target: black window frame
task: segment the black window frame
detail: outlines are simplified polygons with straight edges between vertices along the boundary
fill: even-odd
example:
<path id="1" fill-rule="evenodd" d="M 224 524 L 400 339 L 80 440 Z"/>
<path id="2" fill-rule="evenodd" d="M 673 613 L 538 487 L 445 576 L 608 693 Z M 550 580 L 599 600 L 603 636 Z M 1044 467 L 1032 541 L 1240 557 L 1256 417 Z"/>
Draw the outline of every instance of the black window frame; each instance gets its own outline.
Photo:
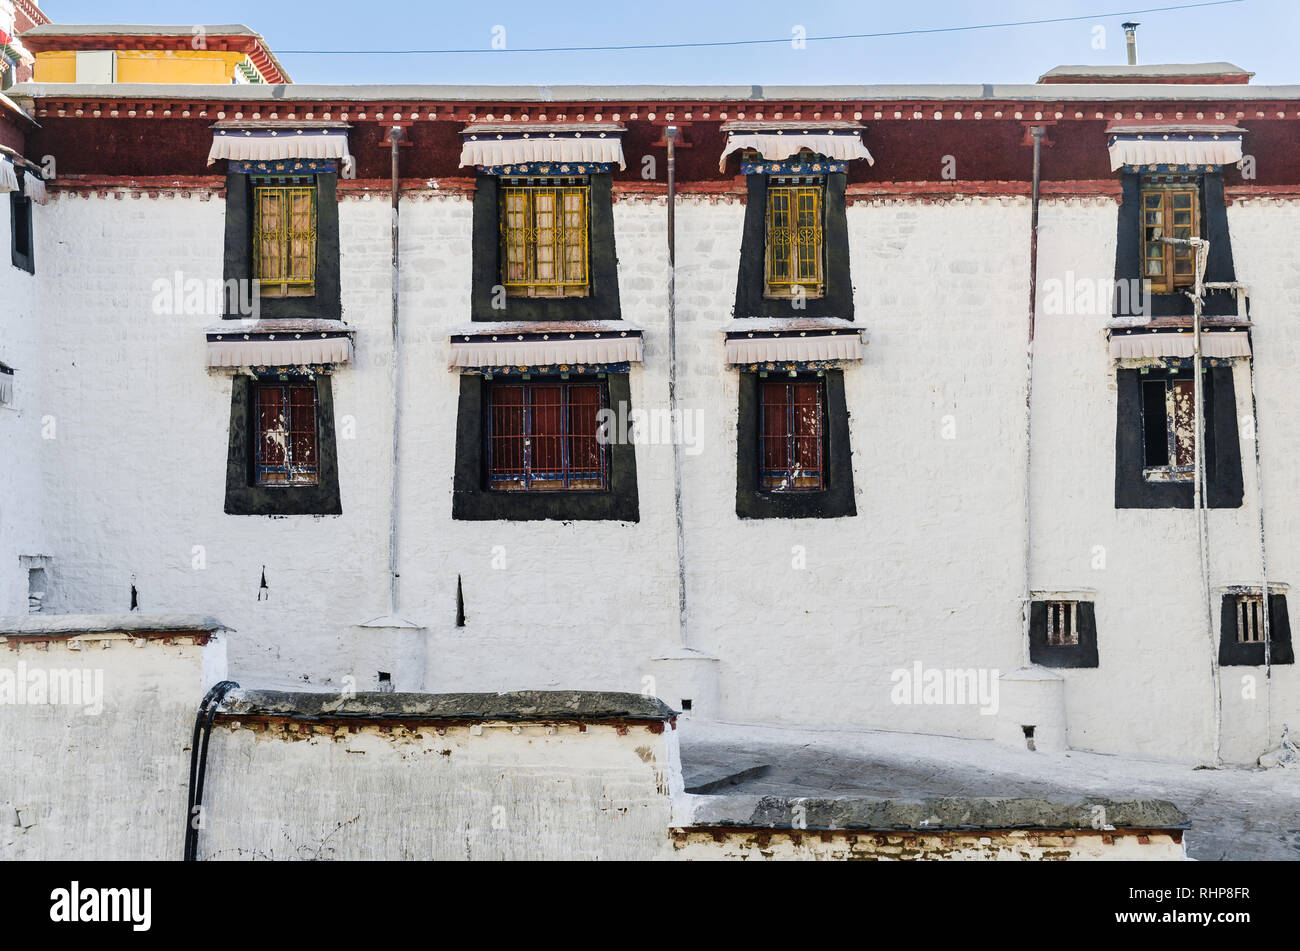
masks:
<path id="1" fill-rule="evenodd" d="M 1117 368 L 1115 479 L 1115 509 L 1191 508 L 1194 503 L 1195 484 L 1190 480 L 1153 481 L 1146 478 L 1145 431 L 1142 395 L 1142 368 Z M 1243 503 L 1244 492 L 1236 397 L 1232 366 L 1203 366 L 1204 431 L 1205 441 L 1203 457 L 1206 468 L 1206 490 L 1204 504 L 1209 508 L 1239 508 Z M 1190 379 L 1192 371 L 1185 361 L 1171 361 L 1169 365 L 1146 368 L 1148 377 L 1154 373 L 1166 377 Z"/>
<path id="2" fill-rule="evenodd" d="M 11 225 L 11 261 L 13 266 L 34 275 L 34 250 L 35 238 L 34 233 L 33 200 L 26 194 L 25 183 L 26 174 L 32 174 L 16 167 L 14 171 L 18 181 L 18 189 L 9 193 Z M 25 232 L 25 250 L 20 248 L 20 232 Z"/>
<path id="3" fill-rule="evenodd" d="M 1221 635 L 1219 649 L 1219 666 L 1265 666 L 1264 642 L 1242 643 L 1236 640 L 1237 626 L 1236 617 L 1237 599 L 1240 594 L 1250 592 L 1231 592 L 1223 594 L 1221 601 Z M 1286 595 L 1281 593 L 1270 593 L 1268 598 L 1269 616 L 1269 665 L 1294 665 L 1294 653 L 1292 644 Z"/>
<path id="4" fill-rule="evenodd" d="M 856 516 L 849 415 L 842 369 L 796 371 L 794 378 L 786 371 L 739 371 L 737 423 L 737 467 L 736 514 L 743 519 L 781 518 L 832 518 Z M 820 378 L 823 382 L 823 488 L 797 491 L 762 488 L 759 445 L 761 385 L 765 378 L 772 381 Z"/>
<path id="5" fill-rule="evenodd" d="M 747 201 L 743 227 L 734 310 L 734 317 L 811 318 L 836 318 L 851 322 L 854 318 L 854 303 L 846 209 L 846 172 L 822 173 L 825 182 L 822 199 L 823 229 L 823 292 L 820 296 L 799 298 L 767 296 L 767 210 L 770 179 L 812 176 L 752 174 L 747 176 Z M 795 308 L 796 299 L 803 305 Z"/>
<path id="6" fill-rule="evenodd" d="M 227 171 L 226 214 L 223 275 L 227 288 L 232 287 L 230 281 L 253 281 L 253 178 L 296 178 L 311 177 L 315 178 L 317 226 L 314 294 L 310 295 L 259 298 L 259 319 L 342 319 L 341 300 L 337 171 L 294 171 L 250 173 Z M 248 315 L 240 312 L 239 295 L 227 293 L 223 319 L 247 319 Z"/>
<path id="7" fill-rule="evenodd" d="M 472 214 L 472 246 L 470 315 L 473 322 L 621 320 L 617 257 L 612 204 L 612 172 L 585 172 L 581 175 L 534 175 L 502 176 L 481 172 L 477 173 Z M 551 178 L 555 177 L 585 177 L 588 181 L 588 293 L 582 296 L 534 297 L 506 294 L 502 280 L 501 204 L 500 191 L 502 178 Z M 492 306 L 497 299 L 505 303 L 503 309 Z"/>
<path id="8" fill-rule="evenodd" d="M 1031 600 L 1029 634 L 1031 663 L 1050 668 L 1099 668 L 1097 632 L 1094 601 L 1064 596 Z M 1047 634 L 1047 604 L 1061 601 L 1077 603 L 1076 632 L 1079 643 L 1062 645 L 1049 644 Z"/>
<path id="9" fill-rule="evenodd" d="M 488 429 L 488 387 L 494 380 L 483 374 L 467 373 L 460 376 L 456 432 L 456 459 L 453 480 L 452 519 L 470 521 L 537 521 L 542 520 L 639 522 L 639 506 L 635 444 L 617 434 L 606 448 L 608 472 L 606 489 L 531 491 L 502 491 L 489 488 L 486 441 Z M 629 373 L 608 371 L 605 375 L 607 406 L 617 414 L 621 407 L 631 412 Z M 527 382 L 541 383 L 562 379 L 559 373 L 529 373 Z M 598 374 L 571 374 L 566 382 L 578 383 L 601 378 Z"/>
<path id="10" fill-rule="evenodd" d="M 225 513 L 233 515 L 342 515 L 339 487 L 331 376 L 327 373 L 305 374 L 289 372 L 267 372 L 254 375 L 240 373 L 233 377 L 226 478 Z M 304 383 L 313 380 L 316 388 L 317 465 L 318 481 L 314 484 L 293 483 L 261 484 L 257 481 L 256 465 L 257 404 L 255 397 L 259 384 L 281 382 Z"/>

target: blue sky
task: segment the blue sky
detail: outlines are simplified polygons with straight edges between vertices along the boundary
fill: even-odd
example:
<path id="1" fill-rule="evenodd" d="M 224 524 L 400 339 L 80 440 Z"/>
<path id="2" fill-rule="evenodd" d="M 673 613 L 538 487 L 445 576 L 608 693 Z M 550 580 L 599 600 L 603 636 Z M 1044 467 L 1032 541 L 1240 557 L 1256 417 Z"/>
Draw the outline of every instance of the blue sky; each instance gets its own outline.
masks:
<path id="1" fill-rule="evenodd" d="M 1295 54 L 1300 0 L 1254 0 L 1169 12 L 1125 13 L 1151 7 L 1186 4 L 1188 0 L 912 0 L 908 3 L 853 0 L 793 3 L 768 0 L 708 4 L 693 0 L 626 0 L 577 3 L 353 2 L 314 0 L 311 4 L 196 0 L 43 0 L 42 7 L 53 20 L 66 23 L 244 23 L 263 34 L 295 81 L 307 83 L 562 83 L 781 84 L 947 82 L 1033 82 L 1044 70 L 1059 64 L 1122 64 L 1125 60 L 1123 20 L 1137 19 L 1140 63 L 1230 61 L 1256 73 L 1255 84 L 1300 82 Z M 809 36 L 923 29 L 1070 16 L 1086 17 L 1074 22 L 913 36 L 810 42 L 801 51 L 790 44 L 662 50 L 538 53 L 491 50 L 494 27 L 502 27 L 507 48 L 719 41 L 791 37 L 797 25 Z M 281 50 L 482 49 L 489 52 L 451 55 L 308 55 Z"/>

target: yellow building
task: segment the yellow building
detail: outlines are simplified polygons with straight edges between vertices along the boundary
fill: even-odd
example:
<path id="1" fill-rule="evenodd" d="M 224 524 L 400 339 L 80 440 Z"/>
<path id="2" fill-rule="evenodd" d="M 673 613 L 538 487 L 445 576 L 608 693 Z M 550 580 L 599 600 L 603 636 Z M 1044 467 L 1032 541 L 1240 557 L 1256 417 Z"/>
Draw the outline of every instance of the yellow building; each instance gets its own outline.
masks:
<path id="1" fill-rule="evenodd" d="M 22 33 L 21 40 L 35 58 L 33 81 L 40 83 L 128 83 L 193 84 L 288 83 L 292 82 L 260 35 L 242 25 L 149 26 L 145 25 L 76 25 L 48 23 Z"/>

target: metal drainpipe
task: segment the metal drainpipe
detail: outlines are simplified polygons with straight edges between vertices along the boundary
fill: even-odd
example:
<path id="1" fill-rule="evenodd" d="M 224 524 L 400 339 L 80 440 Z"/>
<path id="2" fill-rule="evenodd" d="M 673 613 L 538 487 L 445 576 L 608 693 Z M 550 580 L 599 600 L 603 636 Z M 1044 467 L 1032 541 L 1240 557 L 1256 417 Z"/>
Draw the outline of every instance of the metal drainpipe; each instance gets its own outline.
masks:
<path id="1" fill-rule="evenodd" d="M 197 861 L 198 853 L 199 831 L 203 825 L 202 802 L 207 765 L 207 752 L 213 723 L 222 703 L 230 691 L 240 688 L 238 683 L 227 680 L 215 684 L 202 699 L 196 716 L 190 750 L 191 754 L 183 850 L 183 860 L 187 862 Z"/>
<path id="2" fill-rule="evenodd" d="M 1194 508 L 1197 514 L 1198 543 L 1206 617 L 1206 627 L 1211 649 L 1212 692 L 1214 705 L 1213 765 L 1218 766 L 1221 760 L 1222 704 L 1220 672 L 1217 660 L 1217 641 L 1214 635 L 1214 616 L 1209 577 L 1208 526 L 1207 521 L 1204 455 L 1204 428 L 1201 327 L 1204 293 L 1204 272 L 1208 258 L 1209 242 L 1194 238 L 1189 241 L 1196 255 L 1194 288 L 1192 293 L 1194 342 L 1193 366 L 1194 372 Z"/>
<path id="3" fill-rule="evenodd" d="M 1031 226 L 1029 280 L 1029 312 L 1026 359 L 1025 475 L 1024 480 L 1024 570 L 1022 597 L 1022 667 L 1030 664 L 1031 575 L 1031 551 L 1032 545 L 1031 522 L 1031 466 L 1032 400 L 1037 281 L 1041 151 L 1041 145 L 1044 127 L 1031 125 L 1029 131 L 1033 141 L 1033 163 L 1031 205 Z"/>
<path id="4" fill-rule="evenodd" d="M 1271 725 L 1271 644 L 1269 596 L 1265 536 L 1264 497 L 1262 486 L 1262 466 L 1255 371 L 1252 340 L 1252 353 L 1249 364 L 1251 388 L 1252 412 L 1257 488 L 1257 504 L 1259 511 L 1259 533 L 1260 545 L 1262 608 L 1262 634 L 1264 641 L 1264 653 L 1266 688 L 1266 746 L 1272 742 Z"/>
<path id="5" fill-rule="evenodd" d="M 390 575 L 388 616 L 392 618 L 397 617 L 399 572 L 398 557 L 400 403 L 401 390 L 401 361 L 399 315 L 399 145 L 403 135 L 402 127 L 395 125 L 389 131 L 391 158 L 391 324 L 392 350 L 391 393 L 393 410 L 391 487 L 390 506 L 389 571 Z"/>
<path id="6" fill-rule="evenodd" d="M 687 605 L 681 443 L 683 429 L 677 398 L 677 356 L 675 310 L 675 201 L 676 195 L 675 154 L 676 126 L 666 126 L 665 131 L 667 147 L 667 233 L 669 271 L 668 286 L 668 388 L 670 416 L 674 426 L 673 455 L 675 522 L 678 577 L 678 606 L 680 647 L 688 647 Z"/>
<path id="7" fill-rule="evenodd" d="M 1203 238 L 1178 239 L 1165 237 L 1160 239 L 1164 244 L 1191 247 L 1195 256 L 1193 290 L 1184 292 L 1193 302 L 1194 438 L 1194 508 L 1197 518 L 1198 545 L 1205 609 L 1206 632 L 1210 643 L 1214 732 L 1213 743 L 1213 765 L 1218 766 L 1221 761 L 1222 707 L 1221 675 L 1218 663 L 1218 644 L 1214 629 L 1214 614 L 1209 576 L 1208 532 L 1203 448 L 1204 440 L 1201 329 L 1204 294 L 1207 288 L 1204 278 L 1210 244 Z"/>

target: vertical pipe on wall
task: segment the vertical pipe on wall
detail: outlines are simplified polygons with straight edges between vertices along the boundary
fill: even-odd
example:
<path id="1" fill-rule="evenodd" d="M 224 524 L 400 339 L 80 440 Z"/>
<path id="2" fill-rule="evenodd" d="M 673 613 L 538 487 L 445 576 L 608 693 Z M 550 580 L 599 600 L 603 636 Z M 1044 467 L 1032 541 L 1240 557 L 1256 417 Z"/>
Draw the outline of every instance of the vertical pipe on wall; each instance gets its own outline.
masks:
<path id="1" fill-rule="evenodd" d="M 1022 599 L 1022 666 L 1028 666 L 1030 662 L 1031 570 L 1032 537 L 1031 532 L 1031 471 L 1032 401 L 1038 258 L 1038 243 L 1040 188 L 1041 147 L 1044 130 L 1043 126 L 1031 126 L 1029 130 L 1033 144 L 1029 281 L 1029 304 L 1026 358 L 1026 387 L 1024 505 L 1024 527 L 1023 550 L 1024 566 Z"/>
<path id="2" fill-rule="evenodd" d="M 1194 286 L 1190 296 L 1193 302 L 1194 440 L 1194 508 L 1196 515 L 1201 577 L 1205 609 L 1206 630 L 1210 641 L 1213 709 L 1213 765 L 1220 764 L 1222 721 L 1222 700 L 1216 638 L 1214 632 L 1214 615 L 1209 575 L 1208 529 L 1206 503 L 1206 476 L 1205 469 L 1201 323 L 1205 290 L 1204 273 L 1208 257 L 1209 243 L 1203 239 L 1193 238 L 1189 240 L 1195 255 Z"/>
<path id="3" fill-rule="evenodd" d="M 668 387 L 670 418 L 673 422 L 673 462 L 675 517 L 678 584 L 678 615 L 680 647 L 688 646 L 684 519 L 682 491 L 682 461 L 681 442 L 684 429 L 677 398 L 677 358 L 675 304 L 675 209 L 676 187 L 675 150 L 677 131 L 676 126 L 666 126 L 665 133 L 667 148 L 667 216 L 666 220 L 669 270 L 668 281 Z"/>
<path id="4" fill-rule="evenodd" d="M 1262 464 L 1256 382 L 1256 371 L 1254 363 L 1254 341 L 1252 340 L 1251 354 L 1248 365 L 1250 376 L 1253 435 L 1255 458 L 1257 501 L 1259 513 L 1259 537 L 1262 608 L 1262 634 L 1264 642 L 1266 731 L 1265 748 L 1272 743 L 1271 722 L 1272 705 L 1271 684 L 1271 651 L 1270 606 L 1265 536 L 1264 496 L 1262 486 Z"/>
<path id="5" fill-rule="evenodd" d="M 398 585 L 400 576 L 398 560 L 400 396 L 401 392 L 401 365 L 399 309 L 399 144 L 403 135 L 402 128 L 394 124 L 389 133 L 391 160 L 391 329 L 392 344 L 391 395 L 393 412 L 389 544 L 389 617 L 396 618 L 398 611 Z"/>

